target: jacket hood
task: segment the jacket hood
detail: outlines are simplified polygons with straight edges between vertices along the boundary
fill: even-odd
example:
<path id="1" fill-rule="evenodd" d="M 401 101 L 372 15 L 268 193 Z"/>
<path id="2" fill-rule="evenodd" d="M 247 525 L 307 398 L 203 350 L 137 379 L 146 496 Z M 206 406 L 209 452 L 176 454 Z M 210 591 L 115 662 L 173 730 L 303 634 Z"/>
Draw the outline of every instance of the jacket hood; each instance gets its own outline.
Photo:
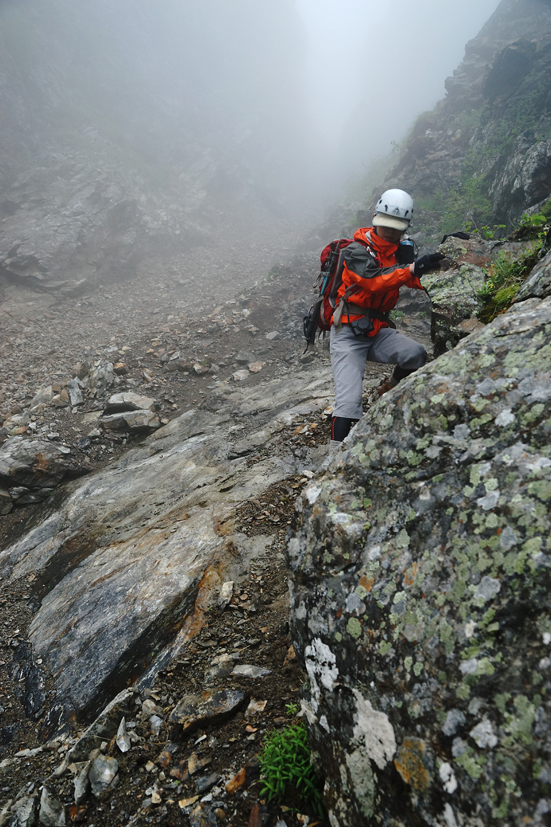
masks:
<path id="1" fill-rule="evenodd" d="M 385 262 L 384 266 L 389 266 L 386 263 L 387 260 L 390 264 L 395 264 L 395 260 L 392 260 L 398 250 L 399 244 L 392 243 L 384 240 L 378 236 L 372 227 L 360 228 L 354 233 L 354 240 L 363 244 L 367 244 L 378 253 Z"/>

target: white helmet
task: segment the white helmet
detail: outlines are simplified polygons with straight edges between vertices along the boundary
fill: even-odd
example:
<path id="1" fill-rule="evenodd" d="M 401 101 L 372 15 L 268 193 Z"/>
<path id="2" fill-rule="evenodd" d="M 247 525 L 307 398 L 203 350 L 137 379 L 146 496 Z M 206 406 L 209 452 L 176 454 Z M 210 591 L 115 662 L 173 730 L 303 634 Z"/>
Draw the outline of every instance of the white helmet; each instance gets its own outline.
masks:
<path id="1" fill-rule="evenodd" d="M 373 220 L 373 226 L 384 226 L 403 231 L 407 230 L 412 219 L 413 215 L 413 201 L 410 195 L 401 189 L 390 189 L 383 193 L 377 204 Z"/>

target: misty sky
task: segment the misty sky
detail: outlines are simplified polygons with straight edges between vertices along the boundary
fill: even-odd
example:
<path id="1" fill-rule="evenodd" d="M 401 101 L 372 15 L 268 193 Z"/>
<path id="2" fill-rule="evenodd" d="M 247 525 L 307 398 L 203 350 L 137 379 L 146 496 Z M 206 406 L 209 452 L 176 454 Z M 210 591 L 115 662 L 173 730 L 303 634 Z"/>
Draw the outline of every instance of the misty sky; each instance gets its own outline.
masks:
<path id="1" fill-rule="evenodd" d="M 3 155 L 8 169 L 15 147 L 25 146 L 33 158 L 41 147 L 64 139 L 70 147 L 74 128 L 81 137 L 92 126 L 103 146 L 125 169 L 135 164 L 156 184 L 176 180 L 193 201 L 195 191 L 242 198 L 251 189 L 263 204 L 289 199 L 293 193 L 316 204 L 357 180 L 357 173 L 391 152 L 391 142 L 400 142 L 421 112 L 431 108 L 445 94 L 444 82 L 462 60 L 466 43 L 480 31 L 500 0 L 310 0 L 200 0 L 0 0 L 0 101 L 4 108 L 0 122 L 0 181 Z"/>
<path id="2" fill-rule="evenodd" d="M 444 82 L 462 60 L 466 43 L 475 36 L 497 7 L 500 0 L 414 0 L 296 0 L 298 9 L 306 24 L 309 39 L 308 66 L 308 93 L 321 142 L 326 142 L 326 148 L 334 151 L 338 145 L 352 158 L 368 163 L 372 154 L 385 155 L 390 149 L 390 141 L 401 139 L 419 113 L 430 108 L 445 95 Z M 371 125 L 376 120 L 377 128 L 370 128 L 365 140 L 350 140 L 356 124 L 359 131 L 368 129 L 365 115 Z M 343 112 L 342 117 L 330 115 L 333 104 Z M 349 115 L 358 111 L 358 118 L 350 124 Z"/>

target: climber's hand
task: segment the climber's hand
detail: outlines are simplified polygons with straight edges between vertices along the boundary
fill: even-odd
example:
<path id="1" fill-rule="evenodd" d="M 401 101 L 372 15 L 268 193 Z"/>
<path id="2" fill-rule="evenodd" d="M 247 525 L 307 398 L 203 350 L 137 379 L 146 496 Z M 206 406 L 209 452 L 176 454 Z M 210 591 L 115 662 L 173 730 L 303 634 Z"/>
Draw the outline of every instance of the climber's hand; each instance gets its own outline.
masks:
<path id="1" fill-rule="evenodd" d="M 433 253 L 422 256 L 414 264 L 414 275 L 419 278 L 432 270 L 436 269 L 441 261 L 445 258 L 445 255 L 441 253 Z"/>

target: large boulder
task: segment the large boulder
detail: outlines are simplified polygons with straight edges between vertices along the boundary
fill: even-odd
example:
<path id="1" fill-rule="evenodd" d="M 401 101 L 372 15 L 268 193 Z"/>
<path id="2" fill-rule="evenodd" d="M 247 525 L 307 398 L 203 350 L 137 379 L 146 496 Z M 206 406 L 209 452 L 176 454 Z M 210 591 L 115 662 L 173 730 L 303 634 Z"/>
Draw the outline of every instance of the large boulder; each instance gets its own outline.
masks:
<path id="1" fill-rule="evenodd" d="M 325 474 L 314 478 L 303 493 L 296 525 L 288 546 L 291 569 L 292 634 L 295 648 L 305 664 L 310 683 L 303 702 L 315 755 L 326 780 L 324 793 L 332 827 L 425 825 L 544 824 L 550 815 L 551 685 L 551 444 L 551 298 L 522 302 L 397 387 L 371 409 L 328 463 Z"/>
<path id="2" fill-rule="evenodd" d="M 0 485 L 8 491 L 12 501 L 22 505 L 39 501 L 49 496 L 55 487 L 66 477 L 77 473 L 77 463 L 70 455 L 70 450 L 64 446 L 58 446 L 41 439 L 26 439 L 21 436 L 16 436 L 5 441 L 0 450 Z"/>
<path id="3" fill-rule="evenodd" d="M 476 315 L 483 305 L 479 293 L 486 279 L 486 270 L 491 260 L 491 244 L 477 237 L 466 239 L 449 237 L 437 248 L 446 256 L 442 268 L 423 277 L 423 286 L 431 299 L 431 336 L 434 348 L 434 355 L 438 356 L 453 348 L 460 341 L 480 325 L 476 319 Z"/>

